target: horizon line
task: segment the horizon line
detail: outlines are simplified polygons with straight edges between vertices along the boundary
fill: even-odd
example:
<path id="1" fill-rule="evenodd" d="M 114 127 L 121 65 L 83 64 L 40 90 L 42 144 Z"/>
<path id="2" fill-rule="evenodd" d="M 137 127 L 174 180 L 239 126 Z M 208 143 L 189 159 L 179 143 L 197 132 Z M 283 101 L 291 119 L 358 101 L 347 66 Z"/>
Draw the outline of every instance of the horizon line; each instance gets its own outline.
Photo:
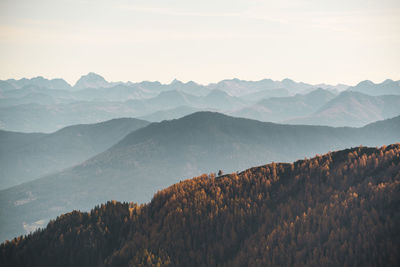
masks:
<path id="1" fill-rule="evenodd" d="M 220 80 L 214 82 L 202 83 L 197 82 L 193 80 L 181 80 L 177 78 L 172 79 L 170 82 L 163 82 L 159 80 L 150 80 L 146 79 L 138 81 L 125 80 L 125 81 L 120 80 L 118 81 L 107 80 L 104 76 L 94 72 L 88 72 L 87 74 L 83 74 L 73 83 L 67 79 L 60 77 L 50 77 L 41 75 L 28 77 L 25 76 L 20 78 L 11 78 L 1 79 L 1 81 L 16 80 L 16 81 L 24 79 L 31 80 L 37 78 L 41 78 L 49 80 L 53 80 L 60 79 L 64 81 L 73 88 L 81 78 L 90 74 L 94 74 L 104 78 L 105 81 L 109 83 L 124 83 L 122 84 L 130 83 L 135 84 L 145 82 L 158 82 L 163 85 L 167 85 L 171 84 L 176 81 L 181 82 L 185 84 L 192 82 L 199 85 L 206 86 L 219 83 L 219 82 L 231 80 L 237 80 L 249 82 L 259 82 L 265 80 L 270 80 L 276 82 L 283 82 L 284 80 L 288 80 L 292 81 L 296 83 L 303 83 L 315 86 L 319 85 L 340 86 L 348 86 L 350 87 L 358 85 L 359 83 L 368 81 L 376 84 L 380 84 L 385 82 L 389 80 L 395 82 L 400 81 L 395 79 L 387 78 L 379 82 L 368 79 L 362 80 L 353 85 L 341 82 L 334 84 L 327 82 L 317 83 L 313 83 L 302 81 L 298 81 L 287 77 L 280 80 L 271 78 L 253 79 L 243 79 L 236 77 L 228 78 L 224 78 Z"/>

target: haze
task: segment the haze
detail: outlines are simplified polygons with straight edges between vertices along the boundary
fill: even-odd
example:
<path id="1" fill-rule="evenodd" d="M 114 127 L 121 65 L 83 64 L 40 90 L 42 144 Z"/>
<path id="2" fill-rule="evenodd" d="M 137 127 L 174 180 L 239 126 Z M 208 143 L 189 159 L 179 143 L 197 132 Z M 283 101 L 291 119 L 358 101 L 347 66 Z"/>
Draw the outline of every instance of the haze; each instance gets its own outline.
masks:
<path id="1" fill-rule="evenodd" d="M 62 77 L 73 83 L 84 73 L 91 71 L 104 74 L 106 79 L 127 81 L 156 80 L 169 83 L 174 77 L 184 81 L 193 80 L 202 83 L 214 82 L 226 78 L 238 77 L 242 79 L 257 80 L 264 78 L 282 79 L 287 77 L 310 83 L 344 83 L 352 85 L 365 78 L 379 83 L 388 77 L 397 81 L 400 77 L 400 2 L 387 0 L 381 1 L 224 1 L 181 1 L 175 0 L 153 1 L 53 1 L 1 0 L 0 5 L 0 79 L 45 76 L 51 78 Z"/>

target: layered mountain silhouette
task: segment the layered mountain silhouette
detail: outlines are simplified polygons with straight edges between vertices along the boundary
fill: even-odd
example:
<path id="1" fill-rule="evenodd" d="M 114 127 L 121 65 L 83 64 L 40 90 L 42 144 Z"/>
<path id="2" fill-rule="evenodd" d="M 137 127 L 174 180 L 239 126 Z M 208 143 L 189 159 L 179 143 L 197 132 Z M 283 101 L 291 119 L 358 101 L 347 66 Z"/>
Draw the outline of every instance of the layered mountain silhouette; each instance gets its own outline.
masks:
<path id="1" fill-rule="evenodd" d="M 361 126 L 374 121 L 385 119 L 399 115 L 400 95 L 394 95 L 372 96 L 357 92 L 349 91 L 345 91 L 325 104 L 312 114 L 308 116 L 287 120 L 288 123 L 319 125 L 342 126 Z"/>
<path id="2" fill-rule="evenodd" d="M 25 78 L 24 78 L 17 80 L 13 79 L 9 79 L 5 81 L 2 81 L 0 85 L 0 90 L 20 89 L 26 86 L 36 86 L 41 88 L 56 89 L 63 90 L 67 90 L 71 89 L 71 86 L 64 80 L 59 78 L 57 79 L 47 79 L 43 77 L 39 76 L 37 77 L 29 79 Z"/>
<path id="3" fill-rule="evenodd" d="M 78 164 L 91 157 L 109 148 L 128 134 L 137 129 L 148 125 L 148 122 L 136 119 L 116 119 L 96 124 L 69 126 L 51 134 L 23 133 L 0 131 L 0 189 L 2 189 L 35 179 L 46 174 L 53 173 Z"/>
<path id="4" fill-rule="evenodd" d="M 177 118 L 177 114 L 182 116 L 198 110 L 212 110 L 231 115 L 266 121 L 285 123 L 359 127 L 377 120 L 386 119 L 400 114 L 397 101 L 365 100 L 355 94 L 356 92 L 378 98 L 388 95 L 399 95 L 399 81 L 387 80 L 378 85 L 366 80 L 351 88 L 343 84 L 333 85 L 324 84 L 314 85 L 286 79 L 279 81 L 268 79 L 249 81 L 237 79 L 229 79 L 206 85 L 199 84 L 192 81 L 186 82 L 175 80 L 168 84 L 148 81 L 138 82 L 110 82 L 99 75 L 91 72 L 81 77 L 73 87 L 60 78 L 51 80 L 41 77 L 16 80 L 11 79 L 0 81 L 0 129 L 11 131 L 28 132 L 53 132 L 69 125 L 93 123 L 123 117 L 145 117 L 154 118 L 154 121 Z M 325 106 L 329 100 L 334 101 L 333 96 L 337 97 L 335 107 Z M 347 90 L 348 95 L 338 95 L 339 91 Z M 355 101 L 356 108 L 352 107 L 351 101 Z M 349 118 L 345 118 L 347 113 L 353 114 Z M 188 113 L 181 107 L 186 105 Z M 371 102 L 379 107 L 371 107 Z M 351 97 L 355 100 L 349 100 L 345 97 Z M 162 111 L 169 111 L 164 116 Z M 173 112 L 176 108 L 180 112 Z"/>
<path id="5" fill-rule="evenodd" d="M 154 122 L 159 122 L 164 120 L 168 120 L 177 119 L 193 113 L 201 111 L 199 109 L 188 106 L 182 105 L 184 106 L 179 106 L 175 108 L 163 110 L 160 110 L 150 114 L 144 116 L 139 118 L 141 119 Z"/>
<path id="6" fill-rule="evenodd" d="M 174 79 L 170 84 L 164 85 L 162 89 L 163 91 L 176 90 L 184 92 L 188 94 L 194 95 L 197 96 L 204 96 L 210 93 L 211 89 L 206 86 L 190 81 L 185 83 L 176 79 Z"/>
<path id="7" fill-rule="evenodd" d="M 0 88 L 0 242 L 45 226 L 50 220 L 63 213 L 70 212 L 50 222 L 47 228 L 0 245 L 0 266 L 316 266 L 398 266 L 400 262 L 397 221 L 400 215 L 398 207 L 400 144 L 390 145 L 400 141 L 400 82 L 388 79 L 381 83 L 363 81 L 354 86 L 321 84 L 313 85 L 288 79 L 249 81 L 233 78 L 206 85 L 176 80 L 166 84 L 155 81 L 129 82 L 111 82 L 91 71 L 72 86 L 62 79 L 49 79 L 42 77 L 1 80 Z M 265 163 L 270 164 L 241 171 Z"/>
<path id="8" fill-rule="evenodd" d="M 71 94 L 73 93 L 72 91 L 59 89 L 57 90 L 32 84 L 29 84 L 17 89 L 15 87 L 11 90 L 0 90 L 0 99 L 4 102 L 4 106 L 10 106 L 15 105 L 12 103 L 5 105 L 7 100 L 14 101 L 17 99 L 27 97 L 33 94 L 43 94 L 49 97 L 51 97 L 58 102 L 70 102 L 74 100 Z"/>
<path id="9" fill-rule="evenodd" d="M 51 96 L 51 94 L 47 94 L 43 93 L 39 88 L 39 92 L 35 92 L 36 87 L 31 87 L 29 88 L 32 92 L 28 94 L 26 94 L 20 97 L 4 98 L 0 98 L 0 107 L 9 107 L 21 105 L 37 104 L 46 105 L 52 105 L 58 103 L 55 101 L 57 101 L 55 97 Z"/>
<path id="10" fill-rule="evenodd" d="M 255 119 L 263 121 L 268 121 L 277 122 L 311 114 L 315 112 L 335 97 L 335 94 L 327 90 L 319 88 L 307 94 L 298 94 L 294 96 L 284 97 L 273 97 L 259 101 L 259 102 L 252 106 L 246 107 L 233 113 L 235 116 Z"/>
<path id="11" fill-rule="evenodd" d="M 0 125 L 5 129 L 22 132 L 52 132 L 69 125 L 80 124 L 86 124 L 94 122 L 109 120 L 114 118 L 127 117 L 142 117 L 159 111 L 177 108 L 181 106 L 186 106 L 191 107 L 191 110 L 216 110 L 229 113 L 228 112 L 245 106 L 246 102 L 236 97 L 231 96 L 222 91 L 214 90 L 205 96 L 197 96 L 174 90 L 164 91 L 155 97 L 143 99 L 131 99 L 123 102 L 111 101 L 111 95 L 108 100 L 97 98 L 90 101 L 75 101 L 64 103 L 51 103 L 46 105 L 42 104 L 33 103 L 0 107 Z M 115 88 L 104 88 L 102 89 L 86 89 L 79 92 L 80 94 L 98 90 L 112 90 Z M 193 112 L 189 112 L 181 115 L 187 115 Z M 130 92 L 135 95 L 135 90 Z M 118 85 L 118 87 L 123 87 L 123 85 Z M 155 121 L 160 120 L 157 117 Z"/>
<path id="12" fill-rule="evenodd" d="M 298 83 L 290 79 L 284 79 L 281 81 L 274 81 L 270 79 L 265 79 L 258 81 L 251 81 L 241 80 L 236 78 L 234 79 L 224 80 L 219 82 L 215 84 L 210 84 L 209 87 L 213 89 L 218 89 L 226 92 L 232 95 L 237 96 L 244 96 L 249 94 L 254 93 L 273 90 L 284 89 L 293 94 L 316 88 L 312 85 L 300 82 Z"/>
<path id="13" fill-rule="evenodd" d="M 263 90 L 241 96 L 242 99 L 253 102 L 257 102 L 261 100 L 259 99 L 266 99 L 274 97 L 286 97 L 290 96 L 290 92 L 286 89 L 282 88 L 279 88 L 277 89 Z"/>
<path id="14" fill-rule="evenodd" d="M 213 110 L 237 116 L 267 121 L 339 126 L 362 126 L 375 120 L 388 118 L 399 115 L 397 97 L 382 96 L 374 97 L 354 92 L 345 92 L 336 97 L 329 91 L 322 89 L 318 89 L 304 95 L 299 94 L 288 97 L 276 97 L 262 100 L 255 104 L 251 104 L 242 98 L 231 96 L 225 92 L 217 89 L 211 91 L 205 96 L 196 96 L 180 91 L 171 90 L 161 92 L 158 96 L 150 98 L 131 99 L 123 102 L 112 101 L 119 91 L 130 91 L 131 96 L 140 92 L 129 88 L 124 85 L 117 85 L 118 89 L 113 88 L 93 89 L 87 89 L 79 91 L 80 95 L 88 93 L 95 95 L 95 91 L 110 91 L 110 94 L 101 94 L 107 98 L 96 97 L 88 101 L 68 101 L 63 90 L 51 90 L 59 94 L 47 97 L 32 88 L 28 89 L 32 92 L 28 95 L 0 100 L 0 121 L 3 128 L 14 131 L 27 132 L 52 132 L 69 125 L 95 122 L 107 120 L 119 117 L 141 117 L 157 121 L 176 118 L 201 110 Z M 344 118 L 347 114 L 351 114 L 348 119 Z M 352 103 L 357 101 L 357 107 Z M 318 119 L 320 115 L 323 119 Z"/>
<path id="15" fill-rule="evenodd" d="M 373 82 L 368 80 L 360 82 L 360 83 L 353 87 L 348 88 L 347 90 L 352 91 L 359 92 L 370 95 L 374 96 L 385 95 L 400 95 L 400 81 L 394 81 L 390 79 L 388 79 L 378 84 L 373 83 Z"/>
<path id="16" fill-rule="evenodd" d="M 283 125 L 230 117 L 222 114 L 209 112 L 198 112 L 180 119 L 151 124 L 146 127 L 134 131 L 108 150 L 71 169 L 1 191 L 0 196 L 1 229 L 0 234 L 2 240 L 20 234 L 38 224 L 44 223 L 58 214 L 74 209 L 88 210 L 95 205 L 111 199 L 147 202 L 155 191 L 180 180 L 202 173 L 216 172 L 220 169 L 228 173 L 272 161 L 290 161 L 308 156 L 353 146 L 363 145 L 374 146 L 393 143 L 400 140 L 400 117 L 371 124 L 362 128 L 339 128 L 312 126 Z"/>
<path id="17" fill-rule="evenodd" d="M 49 223 L 47 228 L 25 237 L 17 238 L 0 246 L 0 265 L 5 266 L 310 266 L 396 266 L 400 265 L 398 234 L 400 175 L 400 144 L 376 148 L 359 147 L 331 153 L 292 163 L 274 163 L 223 176 L 205 175 L 178 183 L 157 193 L 148 204 L 142 205 L 113 201 L 97 206 L 88 213 L 76 211 L 61 216 Z M 136 198 L 133 192 L 131 198 Z"/>
<path id="18" fill-rule="evenodd" d="M 58 103 L 46 105 L 38 104 L 28 104 L 6 107 L 0 107 L 0 124 L 5 129 L 10 131 L 27 132 L 40 132 L 51 133 L 67 126 L 79 124 L 89 124 L 124 117 L 139 117 L 152 112 L 158 107 L 150 104 L 146 101 L 136 100 L 129 100 L 124 102 L 104 101 L 80 101 L 65 103 Z"/>

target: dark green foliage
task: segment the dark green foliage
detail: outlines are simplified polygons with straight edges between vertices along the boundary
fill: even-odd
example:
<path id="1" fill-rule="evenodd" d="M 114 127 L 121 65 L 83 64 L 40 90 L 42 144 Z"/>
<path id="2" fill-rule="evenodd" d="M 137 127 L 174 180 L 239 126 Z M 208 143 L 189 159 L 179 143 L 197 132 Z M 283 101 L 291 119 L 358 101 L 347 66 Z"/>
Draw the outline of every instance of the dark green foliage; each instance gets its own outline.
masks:
<path id="1" fill-rule="evenodd" d="M 360 147 L 327 154 L 289 164 L 274 163 L 249 169 L 243 172 L 217 177 L 205 175 L 181 182 L 157 193 L 149 204 L 141 205 L 113 202 L 95 208 L 89 213 L 74 212 L 61 216 L 50 223 L 46 229 L 0 245 L 0 266 L 7 266 L 400 266 L 400 226 L 400 143 L 379 149 Z"/>

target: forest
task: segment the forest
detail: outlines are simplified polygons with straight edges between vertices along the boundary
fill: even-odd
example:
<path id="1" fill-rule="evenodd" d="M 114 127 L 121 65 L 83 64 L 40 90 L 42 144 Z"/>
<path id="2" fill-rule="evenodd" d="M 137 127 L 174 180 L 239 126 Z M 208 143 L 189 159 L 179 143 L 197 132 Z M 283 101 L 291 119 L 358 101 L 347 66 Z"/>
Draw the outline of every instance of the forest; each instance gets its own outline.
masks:
<path id="1" fill-rule="evenodd" d="M 180 182 L 156 193 L 148 204 L 124 203 L 112 201 L 97 206 L 89 212 L 74 211 L 60 216 L 48 224 L 46 228 L 6 242 L 0 245 L 0 266 L 310 266 L 400 266 L 400 143 L 378 148 L 358 147 L 329 153 L 290 163 L 273 163 L 226 175 L 206 174 Z"/>

